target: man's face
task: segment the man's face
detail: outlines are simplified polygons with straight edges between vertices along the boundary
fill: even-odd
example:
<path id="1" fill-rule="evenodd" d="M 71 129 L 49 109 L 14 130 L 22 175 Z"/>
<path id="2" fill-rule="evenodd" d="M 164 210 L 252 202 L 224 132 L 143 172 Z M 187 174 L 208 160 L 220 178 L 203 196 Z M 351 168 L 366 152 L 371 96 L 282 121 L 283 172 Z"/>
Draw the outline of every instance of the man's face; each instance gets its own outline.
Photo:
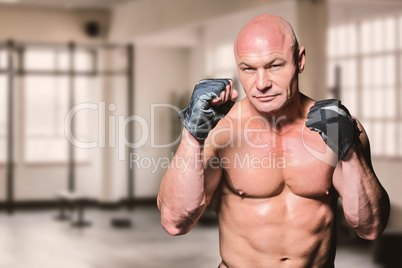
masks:
<path id="1" fill-rule="evenodd" d="M 297 90 L 297 70 L 296 65 L 293 60 L 293 55 L 292 42 L 283 38 L 272 38 L 269 40 L 256 38 L 252 41 L 248 40 L 238 44 L 235 51 L 236 57 L 236 62 L 240 81 L 248 98 L 253 105 L 259 112 L 271 114 L 277 112 L 284 106 Z"/>

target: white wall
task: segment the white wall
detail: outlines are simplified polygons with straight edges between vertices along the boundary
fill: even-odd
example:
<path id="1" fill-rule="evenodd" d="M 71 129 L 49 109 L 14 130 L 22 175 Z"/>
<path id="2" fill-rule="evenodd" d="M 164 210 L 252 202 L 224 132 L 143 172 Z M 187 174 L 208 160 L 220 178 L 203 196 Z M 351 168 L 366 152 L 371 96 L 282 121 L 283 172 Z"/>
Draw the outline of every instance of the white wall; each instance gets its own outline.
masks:
<path id="1" fill-rule="evenodd" d="M 14 39 L 20 41 L 51 42 L 66 42 L 70 41 L 85 42 L 101 41 L 107 36 L 109 29 L 109 11 L 103 11 L 75 10 L 42 8 L 19 8 L 6 5 L 0 5 L 0 40 Z M 100 36 L 94 39 L 86 36 L 84 29 L 85 23 L 89 21 L 95 21 L 99 23 L 100 27 Z"/>
<path id="2" fill-rule="evenodd" d="M 317 100 L 324 99 L 326 96 L 327 89 L 326 84 L 326 43 L 328 19 L 327 6 L 326 1 L 299 1 L 297 7 L 296 14 L 297 20 L 295 23 L 296 33 L 298 36 L 300 46 L 305 46 L 306 62 L 304 71 L 300 76 L 300 88 L 303 93 Z"/>
<path id="3" fill-rule="evenodd" d="M 179 27 L 183 25 L 193 24 L 217 17 L 236 12 L 238 12 L 266 5 L 271 2 L 279 2 L 276 0 L 222 0 L 218 1 L 214 0 L 170 0 L 166 1 L 152 0 L 138 0 L 134 1 L 130 1 L 115 8 L 113 13 L 110 38 L 113 40 L 129 40 L 131 38 Z M 286 2 L 289 0 L 281 0 L 281 2 Z"/>

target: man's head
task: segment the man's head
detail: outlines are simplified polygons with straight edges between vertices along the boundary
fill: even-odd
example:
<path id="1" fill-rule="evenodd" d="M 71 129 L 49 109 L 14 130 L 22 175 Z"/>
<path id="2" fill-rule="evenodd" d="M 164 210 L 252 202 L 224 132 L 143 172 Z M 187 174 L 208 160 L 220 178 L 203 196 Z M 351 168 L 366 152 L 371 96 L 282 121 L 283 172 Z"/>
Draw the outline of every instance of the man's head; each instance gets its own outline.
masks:
<path id="1" fill-rule="evenodd" d="M 305 59 L 304 47 L 300 48 L 293 30 L 290 24 L 281 17 L 269 15 L 261 15 L 248 22 L 239 33 L 236 39 L 234 49 L 239 78 L 242 85 L 249 100 L 259 112 L 266 113 L 274 113 L 280 110 L 294 95 L 298 90 L 298 74 L 303 71 Z"/>

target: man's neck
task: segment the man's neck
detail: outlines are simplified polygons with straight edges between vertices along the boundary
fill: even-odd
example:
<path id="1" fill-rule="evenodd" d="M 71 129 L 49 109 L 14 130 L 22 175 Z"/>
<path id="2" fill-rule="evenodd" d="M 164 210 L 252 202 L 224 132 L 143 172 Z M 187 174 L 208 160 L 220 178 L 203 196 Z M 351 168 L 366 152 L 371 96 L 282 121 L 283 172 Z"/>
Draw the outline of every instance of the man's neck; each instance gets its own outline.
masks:
<path id="1" fill-rule="evenodd" d="M 296 91 L 292 96 L 285 104 L 281 109 L 276 112 L 264 115 L 269 123 L 270 122 L 272 130 L 276 132 L 286 132 L 289 127 L 293 126 L 294 122 L 305 117 L 305 106 L 304 104 L 307 98 L 303 94 L 298 91 Z"/>

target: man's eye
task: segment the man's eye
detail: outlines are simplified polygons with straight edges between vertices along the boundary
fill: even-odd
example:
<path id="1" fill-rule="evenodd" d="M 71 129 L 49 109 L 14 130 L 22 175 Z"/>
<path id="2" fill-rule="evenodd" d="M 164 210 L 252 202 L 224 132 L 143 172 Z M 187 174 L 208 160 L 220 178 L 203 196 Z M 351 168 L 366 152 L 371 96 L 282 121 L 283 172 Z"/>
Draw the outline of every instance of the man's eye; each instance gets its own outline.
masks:
<path id="1" fill-rule="evenodd" d="M 271 66 L 272 69 L 276 69 L 282 66 L 279 64 L 274 65 L 276 64 L 272 65 Z"/>
<path id="2" fill-rule="evenodd" d="M 248 67 L 244 68 L 243 67 L 243 71 L 249 72 L 254 71 L 254 68 Z"/>

